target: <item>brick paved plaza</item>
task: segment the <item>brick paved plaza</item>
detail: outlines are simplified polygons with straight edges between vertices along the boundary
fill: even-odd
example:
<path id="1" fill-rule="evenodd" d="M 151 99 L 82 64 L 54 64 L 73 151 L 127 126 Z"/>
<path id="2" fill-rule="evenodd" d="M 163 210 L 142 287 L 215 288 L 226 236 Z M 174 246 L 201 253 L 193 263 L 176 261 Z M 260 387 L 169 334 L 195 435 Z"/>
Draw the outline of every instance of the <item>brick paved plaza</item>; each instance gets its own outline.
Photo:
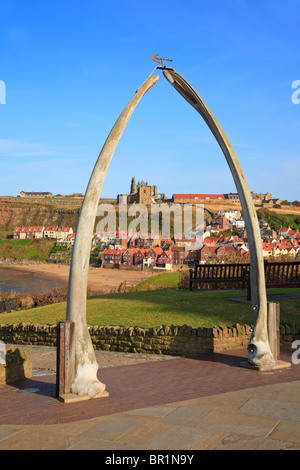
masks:
<path id="1" fill-rule="evenodd" d="M 31 348 L 34 373 L 34 377 L 12 385 L 0 385 L 0 449 L 84 449 L 145 450 L 258 449 L 300 449 L 300 367 L 292 364 L 290 368 L 266 372 L 262 372 L 241 368 L 239 363 L 246 358 L 246 349 L 203 355 L 193 358 L 97 352 L 100 380 L 105 383 L 109 392 L 109 397 L 67 404 L 62 403 L 55 399 L 55 348 Z M 291 350 L 281 350 L 281 360 L 291 361 Z M 29 389 L 34 389 L 29 393 L 19 393 Z"/>

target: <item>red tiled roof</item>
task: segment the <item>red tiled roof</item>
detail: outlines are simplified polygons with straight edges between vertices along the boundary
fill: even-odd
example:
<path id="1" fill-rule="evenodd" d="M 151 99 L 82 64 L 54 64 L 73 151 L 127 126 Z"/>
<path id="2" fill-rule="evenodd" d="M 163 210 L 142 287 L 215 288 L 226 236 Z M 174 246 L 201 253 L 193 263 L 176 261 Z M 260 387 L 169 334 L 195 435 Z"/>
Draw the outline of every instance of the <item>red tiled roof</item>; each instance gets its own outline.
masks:
<path id="1" fill-rule="evenodd" d="M 123 252 L 125 253 L 128 252 L 132 255 L 136 254 L 138 251 L 142 251 L 138 248 L 129 248 L 131 249 L 127 249 Z"/>
<path id="2" fill-rule="evenodd" d="M 149 251 L 153 250 L 156 254 L 161 254 L 163 252 L 162 248 L 158 247 L 153 247 L 155 248 L 151 248 Z"/>
<path id="3" fill-rule="evenodd" d="M 113 255 L 118 254 L 116 255 L 123 254 L 126 250 L 124 249 L 108 249 L 104 252 L 104 256 L 106 254 L 115 254 Z"/>
<path id="4" fill-rule="evenodd" d="M 224 195 L 222 194 L 173 194 L 173 198 L 176 199 L 208 199 L 206 198 L 213 199 L 224 199 Z"/>

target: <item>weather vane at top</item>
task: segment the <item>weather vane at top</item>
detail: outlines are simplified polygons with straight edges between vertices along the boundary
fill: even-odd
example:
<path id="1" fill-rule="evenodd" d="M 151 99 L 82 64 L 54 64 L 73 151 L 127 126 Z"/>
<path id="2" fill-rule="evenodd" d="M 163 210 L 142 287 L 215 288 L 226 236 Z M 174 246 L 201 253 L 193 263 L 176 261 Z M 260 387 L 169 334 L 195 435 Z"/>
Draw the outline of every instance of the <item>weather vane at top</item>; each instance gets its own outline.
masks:
<path id="1" fill-rule="evenodd" d="M 168 61 L 172 62 L 172 59 L 167 59 L 158 57 L 159 54 L 156 54 L 150 57 L 150 59 L 151 59 L 158 63 L 161 63 L 161 67 L 163 68 L 166 68 L 163 61 Z M 156 67 L 159 68 L 160 68 L 160 67 Z"/>

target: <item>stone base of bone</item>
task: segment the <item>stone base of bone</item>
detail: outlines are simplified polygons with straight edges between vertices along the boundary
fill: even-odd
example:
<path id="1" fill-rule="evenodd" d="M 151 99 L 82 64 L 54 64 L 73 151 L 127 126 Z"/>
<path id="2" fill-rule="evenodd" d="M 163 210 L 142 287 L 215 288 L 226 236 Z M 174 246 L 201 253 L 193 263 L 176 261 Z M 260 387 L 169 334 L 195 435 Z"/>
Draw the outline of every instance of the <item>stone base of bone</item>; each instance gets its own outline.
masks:
<path id="1" fill-rule="evenodd" d="M 255 365 L 251 364 L 247 361 L 240 362 L 240 366 L 246 368 L 255 370 L 263 372 L 264 371 L 270 371 L 282 369 L 286 368 L 291 367 L 291 363 L 284 361 L 277 360 L 273 365 Z"/>
<path id="2" fill-rule="evenodd" d="M 109 397 L 109 392 L 105 390 L 103 391 L 105 392 L 100 393 L 97 395 L 93 397 L 92 397 L 88 395 L 79 395 L 72 393 L 63 394 L 58 397 L 58 400 L 64 403 L 73 403 L 81 401 L 99 398 Z"/>
<path id="3" fill-rule="evenodd" d="M 98 380 L 97 376 L 98 364 L 96 363 L 87 363 L 77 367 L 77 372 L 74 380 L 71 387 L 71 393 L 80 396 L 89 396 L 91 399 L 104 393 L 106 385 Z"/>

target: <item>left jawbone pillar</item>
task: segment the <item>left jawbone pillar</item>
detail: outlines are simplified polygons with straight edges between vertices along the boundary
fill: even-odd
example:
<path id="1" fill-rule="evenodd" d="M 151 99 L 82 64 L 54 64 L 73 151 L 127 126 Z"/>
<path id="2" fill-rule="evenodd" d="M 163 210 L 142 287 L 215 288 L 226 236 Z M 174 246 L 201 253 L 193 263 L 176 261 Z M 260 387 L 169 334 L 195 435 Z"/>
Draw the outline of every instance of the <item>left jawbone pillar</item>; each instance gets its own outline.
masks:
<path id="1" fill-rule="evenodd" d="M 88 329 L 86 315 L 86 300 L 91 243 L 99 200 L 107 171 L 114 152 L 125 128 L 135 108 L 143 96 L 157 81 L 159 77 L 152 75 L 146 79 L 118 118 L 103 147 L 95 165 L 88 185 L 77 225 L 70 269 L 67 306 L 67 321 L 75 322 L 75 377 L 71 387 L 71 392 L 80 396 L 86 395 L 93 397 L 100 395 L 105 391 L 105 385 L 98 380 L 97 376 L 98 366 Z"/>

